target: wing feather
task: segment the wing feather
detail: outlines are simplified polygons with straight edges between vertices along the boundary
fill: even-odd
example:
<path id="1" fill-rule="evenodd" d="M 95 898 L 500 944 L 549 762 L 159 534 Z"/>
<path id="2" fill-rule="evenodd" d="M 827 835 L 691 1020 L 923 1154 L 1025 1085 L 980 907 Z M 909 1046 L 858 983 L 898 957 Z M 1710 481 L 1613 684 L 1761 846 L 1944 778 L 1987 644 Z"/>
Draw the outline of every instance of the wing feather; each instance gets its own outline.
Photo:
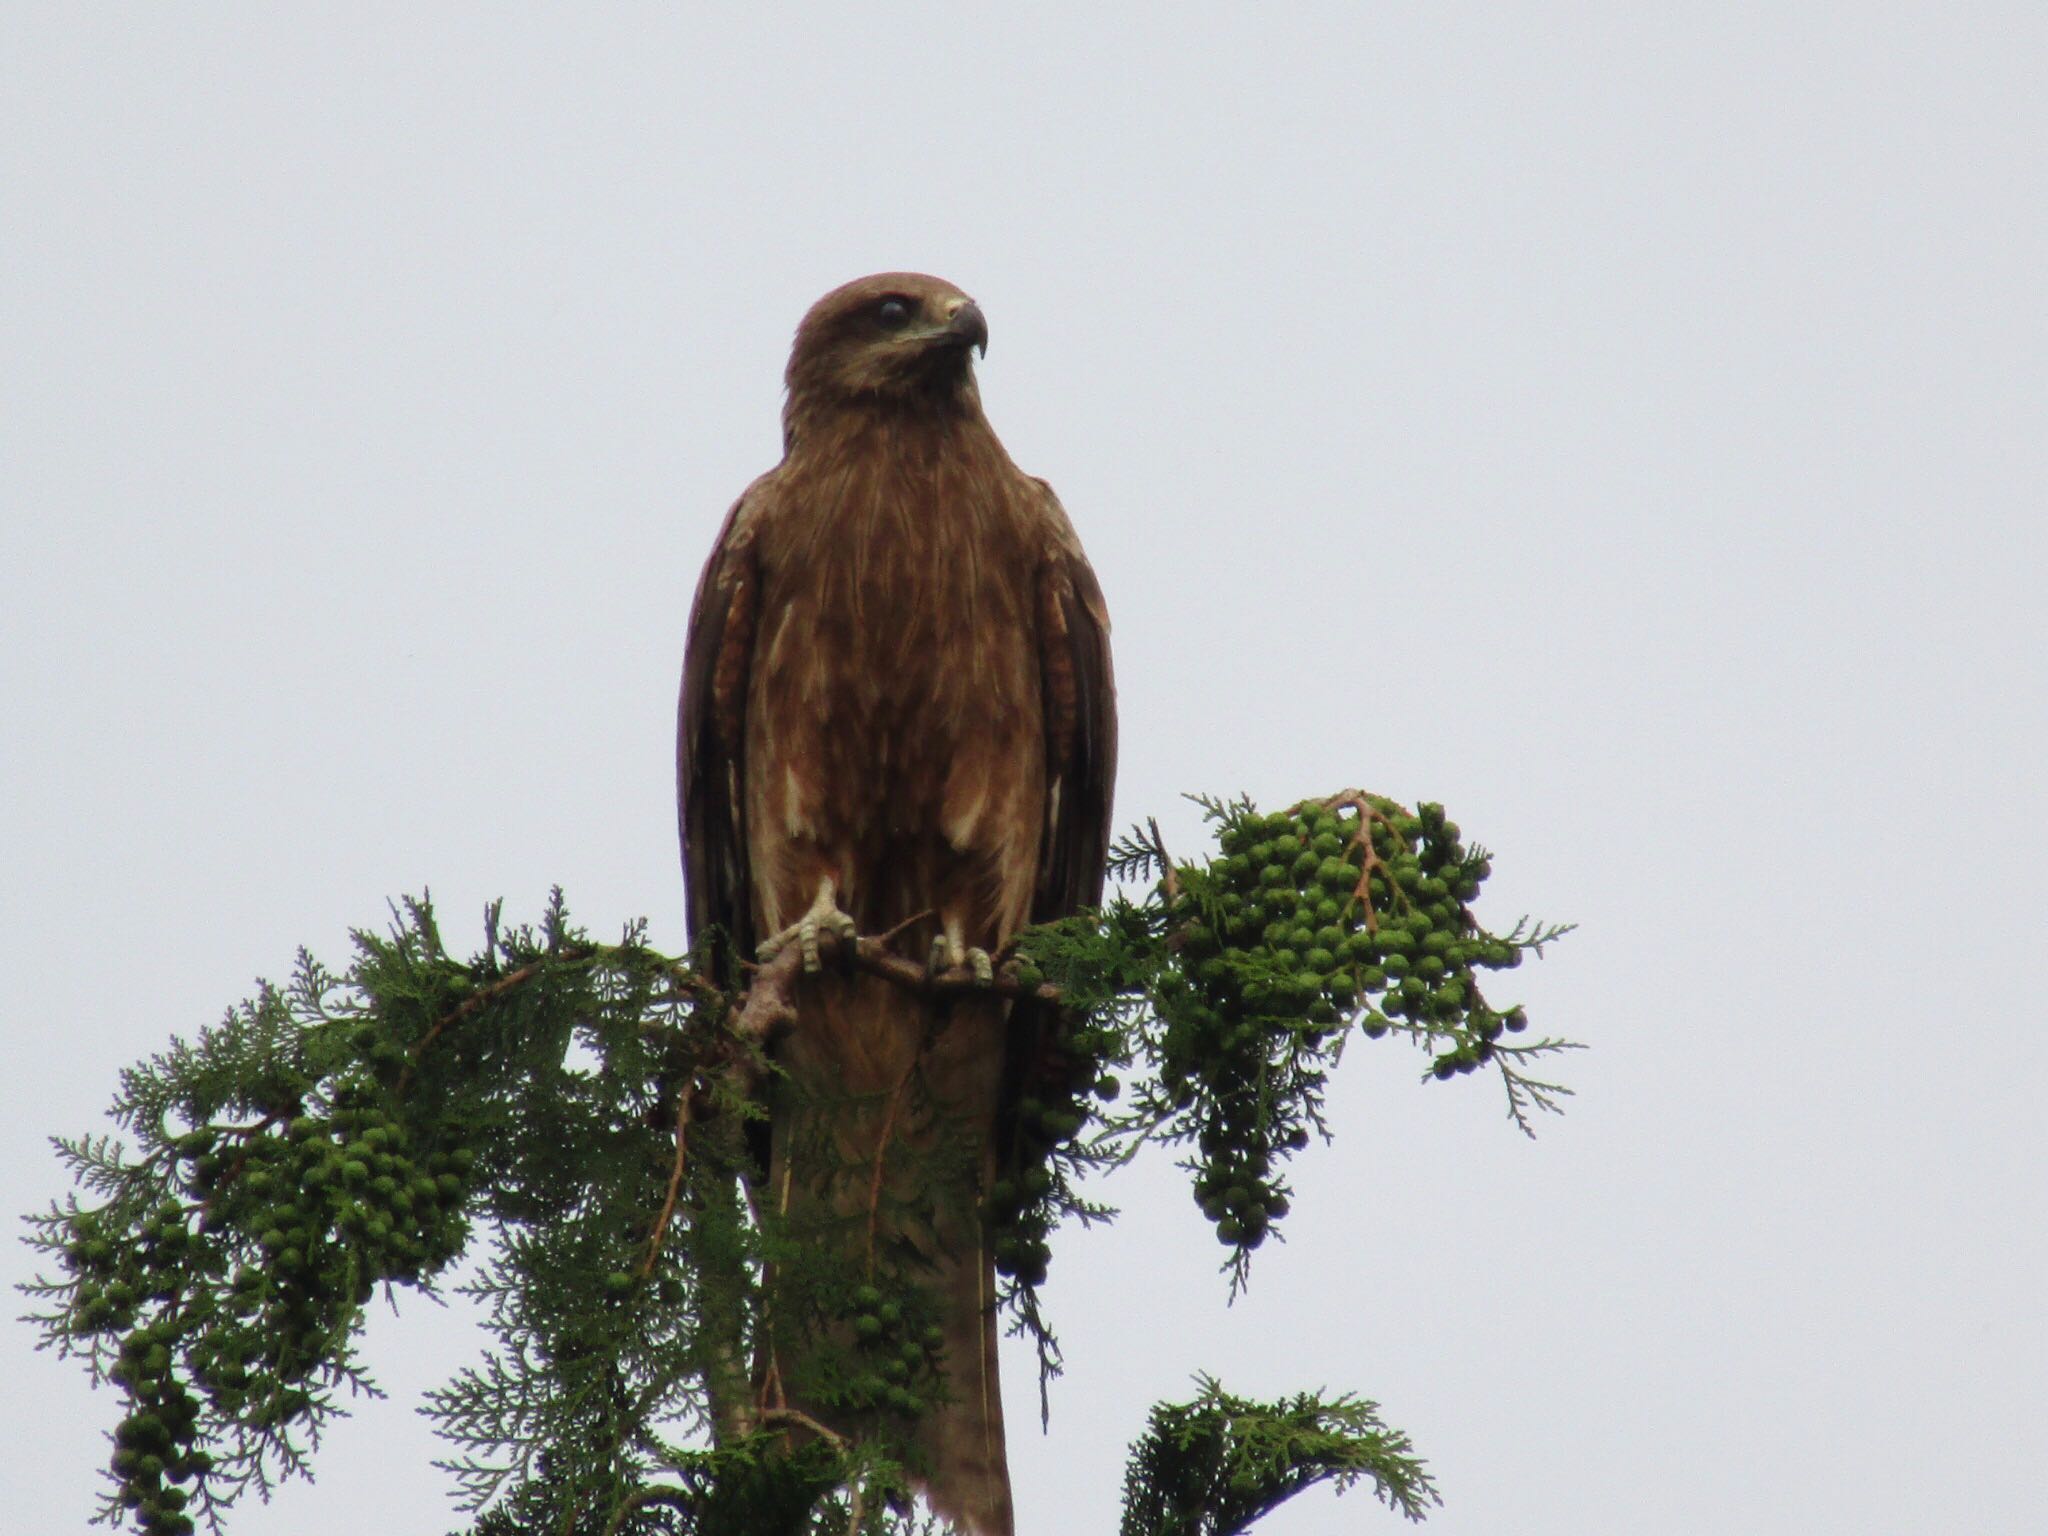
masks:
<path id="1" fill-rule="evenodd" d="M 1031 912 L 1032 922 L 1050 921 L 1101 901 L 1112 820 L 1117 736 L 1107 608 L 1095 577 L 1055 496 L 1039 481 L 1055 540 L 1039 578 L 1039 635 L 1047 773 L 1041 849 Z M 1058 1010 L 1034 1000 L 1019 1000 L 1012 1008 L 996 1137 L 1006 1166 L 1015 1166 L 1026 1150 L 1017 1108 L 1023 1097 L 1055 1082 L 1065 1085 L 1073 1068 L 1057 1046 Z"/>
<path id="2" fill-rule="evenodd" d="M 679 703 L 677 754 L 679 824 L 686 889 L 688 929 L 693 944 L 714 932 L 724 935 L 733 951 L 720 944 L 711 961 L 729 982 L 737 977 L 734 959 L 752 956 L 755 946 L 745 818 L 745 715 L 755 637 L 759 581 L 748 509 L 765 490 L 759 480 L 730 509 L 699 581 L 692 607 Z"/>
<path id="3" fill-rule="evenodd" d="M 1041 576 L 1041 638 L 1047 761 L 1045 821 L 1032 921 L 1047 921 L 1100 902 L 1111 831 L 1117 743 L 1114 686 L 1109 641 L 1109 619 L 1101 590 L 1056 499 L 1047 487 L 1045 494 L 1063 537 Z"/>

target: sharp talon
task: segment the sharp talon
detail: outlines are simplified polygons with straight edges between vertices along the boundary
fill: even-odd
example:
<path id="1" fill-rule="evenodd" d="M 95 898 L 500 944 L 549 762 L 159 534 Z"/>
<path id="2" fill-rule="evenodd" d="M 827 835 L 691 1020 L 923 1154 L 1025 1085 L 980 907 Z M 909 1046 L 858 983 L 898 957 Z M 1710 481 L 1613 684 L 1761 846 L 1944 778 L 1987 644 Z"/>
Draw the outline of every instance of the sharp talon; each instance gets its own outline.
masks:
<path id="1" fill-rule="evenodd" d="M 833 881 L 821 881 L 817 895 L 809 911 L 799 921 L 759 944 L 757 954 L 762 962 L 771 961 L 795 942 L 801 954 L 803 971 L 816 974 L 822 969 L 821 933 L 830 933 L 838 942 L 840 957 L 850 968 L 857 934 L 856 920 L 836 906 Z"/>
<path id="2" fill-rule="evenodd" d="M 978 986 L 992 986 L 994 975 L 993 961 L 987 950 L 977 947 L 963 947 L 953 935 L 943 931 L 934 937 L 927 963 L 927 978 L 935 977 L 945 972 L 964 967 L 971 971 L 974 984 Z"/>

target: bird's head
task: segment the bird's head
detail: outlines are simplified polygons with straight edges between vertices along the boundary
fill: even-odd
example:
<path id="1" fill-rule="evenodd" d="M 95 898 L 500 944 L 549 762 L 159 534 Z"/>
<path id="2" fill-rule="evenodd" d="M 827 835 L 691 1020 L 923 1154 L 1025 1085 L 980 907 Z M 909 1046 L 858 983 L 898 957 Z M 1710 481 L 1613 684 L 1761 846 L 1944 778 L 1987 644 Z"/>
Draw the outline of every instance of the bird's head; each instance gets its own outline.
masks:
<path id="1" fill-rule="evenodd" d="M 986 353 L 987 322 L 973 300 L 949 283 L 929 275 L 898 272 L 867 276 L 833 290 L 813 305 L 798 327 L 786 376 L 792 409 L 857 404 L 977 408 L 970 349 Z"/>

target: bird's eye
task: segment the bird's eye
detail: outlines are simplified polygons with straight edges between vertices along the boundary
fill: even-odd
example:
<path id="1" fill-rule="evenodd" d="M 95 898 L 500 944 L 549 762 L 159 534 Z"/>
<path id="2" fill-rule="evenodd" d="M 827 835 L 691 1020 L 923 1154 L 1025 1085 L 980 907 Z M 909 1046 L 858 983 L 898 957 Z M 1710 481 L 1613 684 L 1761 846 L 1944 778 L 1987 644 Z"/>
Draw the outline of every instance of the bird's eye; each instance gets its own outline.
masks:
<path id="1" fill-rule="evenodd" d="M 884 328 L 892 330 L 899 329 L 908 323 L 912 315 L 912 307 L 908 301 L 899 297 L 890 297 L 881 301 L 875 311 L 877 320 Z"/>

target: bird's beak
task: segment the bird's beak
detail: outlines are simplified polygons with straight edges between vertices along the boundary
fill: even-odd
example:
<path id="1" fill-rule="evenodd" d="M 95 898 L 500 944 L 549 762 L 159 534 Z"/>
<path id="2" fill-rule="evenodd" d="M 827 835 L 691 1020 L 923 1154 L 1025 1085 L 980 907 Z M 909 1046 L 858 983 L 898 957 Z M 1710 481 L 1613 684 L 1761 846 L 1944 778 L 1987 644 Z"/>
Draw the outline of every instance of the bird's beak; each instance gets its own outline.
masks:
<path id="1" fill-rule="evenodd" d="M 944 333 L 945 338 L 957 345 L 974 347 L 979 354 L 985 357 L 988 339 L 988 327 L 983 313 L 973 301 L 965 300 L 950 315 Z"/>

